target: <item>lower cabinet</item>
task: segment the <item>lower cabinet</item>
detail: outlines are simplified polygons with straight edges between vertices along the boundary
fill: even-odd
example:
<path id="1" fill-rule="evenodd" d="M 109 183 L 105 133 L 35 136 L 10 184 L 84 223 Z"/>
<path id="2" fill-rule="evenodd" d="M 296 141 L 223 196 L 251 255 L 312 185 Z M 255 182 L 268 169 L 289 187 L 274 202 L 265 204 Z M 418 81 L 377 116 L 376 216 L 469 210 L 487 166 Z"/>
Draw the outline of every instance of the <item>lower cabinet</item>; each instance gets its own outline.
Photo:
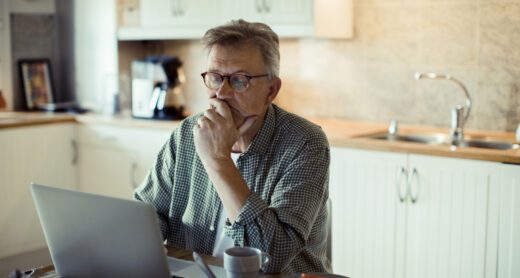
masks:
<path id="1" fill-rule="evenodd" d="M 97 124 L 87 124 L 78 126 L 79 156 L 79 189 L 82 191 L 115 197 L 131 199 L 133 190 L 140 184 L 151 167 L 159 151 L 171 134 L 170 130 L 165 129 L 120 127 Z"/>
<path id="2" fill-rule="evenodd" d="M 500 187 L 500 170 L 503 165 L 499 163 L 408 154 L 338 148 L 331 148 L 331 172 L 330 181 L 332 205 L 332 259 L 334 272 L 352 277 L 496 277 L 497 264 L 498 202 Z M 520 223 L 516 222 L 516 235 L 520 227 Z M 519 208 L 516 217 L 520 215 Z"/>
<path id="3" fill-rule="evenodd" d="M 30 191 L 29 184 L 32 182 L 64 188 L 76 188 L 76 173 L 77 169 L 75 163 L 76 155 L 74 143 L 75 124 L 53 124 L 51 125 L 44 125 L 4 129 L 0 130 L 0 188 L 2 192 L 0 196 L 0 258 L 44 248 L 46 244 Z"/>
<path id="4" fill-rule="evenodd" d="M 520 188 L 520 165 L 504 165 L 501 170 L 501 175 L 500 198 L 499 204 L 500 208 L 500 214 L 498 234 L 499 241 L 498 252 L 497 269 L 498 277 L 503 278 L 511 278 L 520 277 Z"/>

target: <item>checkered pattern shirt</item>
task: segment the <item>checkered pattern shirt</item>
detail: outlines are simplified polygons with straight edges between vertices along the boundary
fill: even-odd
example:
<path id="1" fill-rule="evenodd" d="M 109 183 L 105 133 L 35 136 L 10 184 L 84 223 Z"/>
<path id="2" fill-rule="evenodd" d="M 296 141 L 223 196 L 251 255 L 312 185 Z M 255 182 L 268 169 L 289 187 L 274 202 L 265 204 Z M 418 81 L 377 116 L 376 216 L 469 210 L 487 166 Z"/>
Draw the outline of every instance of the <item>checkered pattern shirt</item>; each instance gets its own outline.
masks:
<path id="1" fill-rule="evenodd" d="M 272 256 L 270 261 L 262 270 L 266 272 L 320 272 L 329 270 L 329 263 L 326 257 L 327 226 L 328 174 L 330 157 L 329 144 L 321 128 L 305 120 L 274 105 L 270 105 L 262 127 L 246 152 L 242 153 L 237 160 L 237 167 L 248 186 L 251 192 L 234 223 L 225 223 L 224 233 L 233 239 L 235 246 L 250 246 L 258 248 Z M 195 150 L 192 128 L 202 114 L 198 114 L 184 120 L 171 136 L 161 150 L 152 168 L 143 182 L 135 191 L 134 197 L 139 200 L 150 203 L 156 208 L 163 236 L 169 245 L 211 254 L 215 245 L 216 228 L 223 205 L 204 168 Z"/>

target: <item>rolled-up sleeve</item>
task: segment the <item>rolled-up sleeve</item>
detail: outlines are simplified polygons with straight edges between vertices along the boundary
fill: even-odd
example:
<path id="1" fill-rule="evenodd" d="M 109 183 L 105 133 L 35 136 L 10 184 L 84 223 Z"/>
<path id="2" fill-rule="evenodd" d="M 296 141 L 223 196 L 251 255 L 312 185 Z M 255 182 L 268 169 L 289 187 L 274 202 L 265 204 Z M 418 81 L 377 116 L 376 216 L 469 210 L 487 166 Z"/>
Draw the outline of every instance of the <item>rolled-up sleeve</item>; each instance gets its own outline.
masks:
<path id="1" fill-rule="evenodd" d="M 262 271 L 269 272 L 283 272 L 284 268 L 305 248 L 313 226 L 319 213 L 326 204 L 328 197 L 328 172 L 330 160 L 330 152 L 328 147 L 304 146 L 284 170 L 283 174 L 275 186 L 269 204 L 253 191 L 248 198 L 245 205 L 240 212 L 234 223 L 225 226 L 225 233 L 234 240 L 237 245 L 257 247 L 271 256 L 271 260 Z"/>

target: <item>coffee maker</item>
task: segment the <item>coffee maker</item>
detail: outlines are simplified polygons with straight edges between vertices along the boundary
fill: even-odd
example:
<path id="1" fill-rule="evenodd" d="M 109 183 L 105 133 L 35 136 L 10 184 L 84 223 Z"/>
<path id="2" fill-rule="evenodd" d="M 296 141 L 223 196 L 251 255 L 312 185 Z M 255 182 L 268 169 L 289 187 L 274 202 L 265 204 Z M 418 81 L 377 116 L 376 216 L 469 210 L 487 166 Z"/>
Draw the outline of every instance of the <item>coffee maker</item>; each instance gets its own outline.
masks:
<path id="1" fill-rule="evenodd" d="M 183 114 L 185 105 L 184 96 L 182 90 L 182 86 L 185 81 L 185 77 L 182 68 L 182 64 L 181 60 L 173 56 L 151 56 L 141 60 L 136 60 L 132 62 L 132 117 L 137 118 L 171 120 L 184 118 Z"/>

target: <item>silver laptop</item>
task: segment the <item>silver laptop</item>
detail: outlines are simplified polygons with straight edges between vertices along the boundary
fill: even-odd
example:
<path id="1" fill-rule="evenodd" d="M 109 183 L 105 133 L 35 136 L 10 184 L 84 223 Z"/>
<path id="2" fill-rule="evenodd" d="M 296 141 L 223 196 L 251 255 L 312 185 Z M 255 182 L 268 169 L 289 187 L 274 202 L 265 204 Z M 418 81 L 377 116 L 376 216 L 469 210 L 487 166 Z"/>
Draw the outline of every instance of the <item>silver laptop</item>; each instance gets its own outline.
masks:
<path id="1" fill-rule="evenodd" d="M 170 272 L 162 244 L 162 238 L 154 209 L 151 205 L 141 202 L 108 197 L 34 184 L 31 184 L 31 190 L 55 268 L 59 275 L 63 277 L 170 277 Z"/>

